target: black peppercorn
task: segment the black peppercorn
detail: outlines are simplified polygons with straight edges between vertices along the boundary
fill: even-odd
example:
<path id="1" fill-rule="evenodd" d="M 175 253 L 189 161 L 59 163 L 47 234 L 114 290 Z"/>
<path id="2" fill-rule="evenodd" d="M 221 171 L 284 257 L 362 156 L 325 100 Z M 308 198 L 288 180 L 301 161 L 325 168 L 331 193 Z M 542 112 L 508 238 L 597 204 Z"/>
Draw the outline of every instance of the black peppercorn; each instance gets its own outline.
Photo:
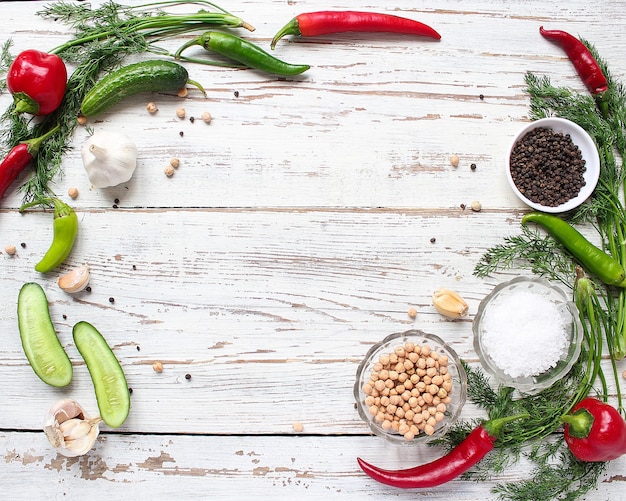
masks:
<path id="1" fill-rule="evenodd" d="M 116 300 L 112 297 L 108 297 L 110 298 L 108 299 L 110 303 L 114 303 L 115 301 Z"/>
<path id="2" fill-rule="evenodd" d="M 190 376 L 192 375 L 188 373 L 185 375 L 185 379 L 188 380 L 190 380 L 192 376 Z"/>

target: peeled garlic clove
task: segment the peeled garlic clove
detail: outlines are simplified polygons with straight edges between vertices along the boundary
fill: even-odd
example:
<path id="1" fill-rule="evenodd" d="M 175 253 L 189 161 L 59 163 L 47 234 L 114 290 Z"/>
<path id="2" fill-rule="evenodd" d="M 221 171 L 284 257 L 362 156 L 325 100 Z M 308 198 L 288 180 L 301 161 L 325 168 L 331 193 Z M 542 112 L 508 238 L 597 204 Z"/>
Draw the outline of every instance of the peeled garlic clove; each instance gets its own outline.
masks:
<path id="1" fill-rule="evenodd" d="M 67 273 L 59 277 L 58 282 L 59 287 L 66 292 L 71 293 L 76 293 L 85 289 L 89 283 L 90 277 L 90 268 L 86 264 L 73 269 Z"/>
<path id="2" fill-rule="evenodd" d="M 433 304 L 436 310 L 442 315 L 452 319 L 459 319 L 467 316 L 469 310 L 468 306 L 461 296 L 455 292 L 444 288 L 440 288 L 433 293 Z"/>
<path id="3" fill-rule="evenodd" d="M 88 418 L 83 408 L 73 400 L 66 399 L 57 402 L 51 406 L 46 416 L 44 427 L 44 431 L 51 445 L 59 450 L 64 456 L 73 457 L 84 455 L 93 447 L 99 433 L 100 417 Z"/>

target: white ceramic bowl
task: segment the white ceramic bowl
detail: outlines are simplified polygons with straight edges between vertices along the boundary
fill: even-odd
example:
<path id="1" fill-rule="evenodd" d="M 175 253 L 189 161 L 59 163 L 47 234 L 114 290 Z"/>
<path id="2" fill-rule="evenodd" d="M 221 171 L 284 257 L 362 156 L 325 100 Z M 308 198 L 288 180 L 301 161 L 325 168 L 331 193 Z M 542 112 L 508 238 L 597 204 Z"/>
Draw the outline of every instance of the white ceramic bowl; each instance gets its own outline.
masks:
<path id="1" fill-rule="evenodd" d="M 370 348 L 357 370 L 354 392 L 359 414 L 375 434 L 397 444 L 413 444 L 431 441 L 443 435 L 456 421 L 466 400 L 467 392 L 467 376 L 459 358 L 455 351 L 440 338 L 434 335 L 417 330 L 412 330 L 404 332 L 392 334 Z M 406 343 L 412 343 L 417 346 L 427 345 L 440 356 L 444 356 L 448 358 L 447 370 L 451 377 L 452 389 L 449 394 L 450 402 L 446 404 L 446 408 L 443 419 L 435 424 L 433 435 L 428 435 L 422 431 L 409 441 L 402 435 L 381 425 L 372 414 L 366 402 L 367 395 L 363 390 L 364 385 L 369 382 L 375 365 L 381 357 L 395 352 L 396 347 L 406 346 Z"/>
<path id="2" fill-rule="evenodd" d="M 485 371 L 493 377 L 497 385 L 511 387 L 527 394 L 535 394 L 548 387 L 567 374 L 579 357 L 582 348 L 583 330 L 578 311 L 575 305 L 560 288 L 541 278 L 533 277 L 518 277 L 507 282 L 499 284 L 481 302 L 473 322 L 474 348 Z M 549 300 L 555 304 L 559 313 L 567 321 L 569 338 L 569 347 L 562 355 L 554 367 L 538 374 L 524 377 L 512 377 L 499 367 L 490 355 L 483 342 L 484 327 L 483 321 L 495 299 L 516 293 L 516 291 L 525 291 L 535 293 Z"/>
<path id="3" fill-rule="evenodd" d="M 587 132 L 574 122 L 560 118 L 545 118 L 530 123 L 521 129 L 513 139 L 508 150 L 506 165 L 506 172 L 508 181 L 512 189 L 521 201 L 536 210 L 551 213 L 563 213 L 580 206 L 593 192 L 597 184 L 600 172 L 600 161 L 596 145 Z M 539 204 L 528 199 L 519 191 L 512 178 L 510 170 L 510 157 L 516 143 L 528 132 L 539 127 L 549 128 L 556 132 L 570 135 L 573 142 L 579 149 L 585 162 L 586 171 L 583 176 L 585 183 L 577 196 L 558 206 L 551 207 Z"/>

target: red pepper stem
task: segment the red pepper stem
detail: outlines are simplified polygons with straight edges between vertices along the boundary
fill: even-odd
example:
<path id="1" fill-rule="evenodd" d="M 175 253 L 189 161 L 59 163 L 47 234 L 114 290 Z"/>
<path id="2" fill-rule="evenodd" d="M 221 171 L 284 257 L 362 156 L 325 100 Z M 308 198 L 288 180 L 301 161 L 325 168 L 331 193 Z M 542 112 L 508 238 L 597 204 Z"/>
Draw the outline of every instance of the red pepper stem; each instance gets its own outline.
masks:
<path id="1" fill-rule="evenodd" d="M 594 417 L 587 409 L 581 408 L 573 413 L 564 415 L 560 417 L 561 421 L 569 425 L 568 434 L 575 438 L 587 438 L 589 435 L 594 422 Z"/>
<path id="2" fill-rule="evenodd" d="M 38 137 L 27 140 L 21 142 L 21 144 L 26 144 L 28 153 L 33 157 L 37 155 L 40 147 L 43 142 L 55 133 L 60 129 L 60 125 L 57 125 L 44 134 Z"/>
<path id="3" fill-rule="evenodd" d="M 274 37 L 271 42 L 270 46 L 273 51 L 278 41 L 282 38 L 287 35 L 293 35 L 300 36 L 301 34 L 297 18 L 294 18 L 286 24 Z"/>
<path id="4" fill-rule="evenodd" d="M 498 438 L 502 431 L 502 430 L 507 423 L 520 419 L 525 419 L 531 416 L 527 413 L 524 413 L 486 421 L 481 425 L 486 432 L 493 438 Z"/>

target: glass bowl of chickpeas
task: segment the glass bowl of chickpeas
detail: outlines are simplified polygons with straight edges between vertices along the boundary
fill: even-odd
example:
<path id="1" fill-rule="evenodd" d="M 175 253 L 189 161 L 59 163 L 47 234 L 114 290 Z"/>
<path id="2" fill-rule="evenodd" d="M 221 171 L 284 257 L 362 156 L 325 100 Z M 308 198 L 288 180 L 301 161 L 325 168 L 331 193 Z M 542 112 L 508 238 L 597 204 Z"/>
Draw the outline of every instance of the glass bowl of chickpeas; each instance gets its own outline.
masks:
<path id="1" fill-rule="evenodd" d="M 457 421 L 467 396 L 467 376 L 460 359 L 454 350 L 438 336 L 417 330 L 410 330 L 405 332 L 392 334 L 370 348 L 357 370 L 354 392 L 359 415 L 369 426 L 373 433 L 395 443 L 427 442 L 440 437 Z"/>

